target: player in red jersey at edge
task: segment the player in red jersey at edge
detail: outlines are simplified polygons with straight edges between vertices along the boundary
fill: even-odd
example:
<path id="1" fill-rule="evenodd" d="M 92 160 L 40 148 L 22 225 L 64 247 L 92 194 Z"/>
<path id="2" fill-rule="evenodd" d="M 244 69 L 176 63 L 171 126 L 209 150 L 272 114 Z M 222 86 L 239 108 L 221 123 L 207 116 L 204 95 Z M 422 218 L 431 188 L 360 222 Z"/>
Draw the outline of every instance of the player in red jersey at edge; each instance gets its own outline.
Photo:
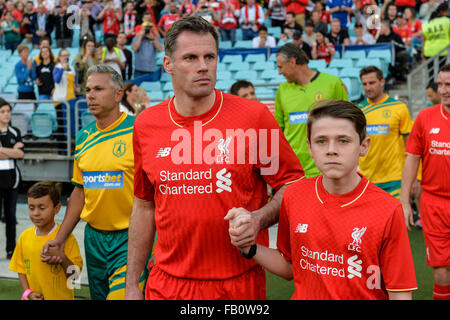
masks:
<path id="1" fill-rule="evenodd" d="M 304 174 L 301 165 L 268 108 L 263 104 L 221 92 L 215 89 L 218 54 L 218 36 L 213 26 L 201 17 L 189 16 L 175 22 L 165 37 L 165 55 L 162 65 L 172 77 L 174 97 L 143 112 L 136 120 L 134 129 L 135 179 L 134 191 L 135 199 L 130 223 L 128 265 L 126 280 L 126 299 L 143 299 L 143 294 L 139 290 L 137 281 L 142 271 L 156 231 L 155 264 L 151 270 L 145 292 L 145 299 L 266 299 L 265 270 L 254 262 L 244 257 L 230 243 L 228 235 L 228 222 L 223 219 L 230 209 L 251 214 L 258 223 L 254 239 L 258 243 L 268 245 L 268 233 L 266 228 L 278 220 L 282 194 L 286 184 L 302 178 Z M 267 203 L 267 184 L 278 190 L 271 201 Z"/>
<path id="2" fill-rule="evenodd" d="M 257 244 L 252 253 L 254 260 L 271 272 L 287 279 L 294 279 L 295 290 L 291 299 L 412 299 L 411 291 L 417 289 L 413 261 L 403 215 L 401 203 L 393 197 L 370 182 L 357 172 L 359 157 L 364 156 L 369 148 L 370 138 L 366 136 L 366 120 L 362 111 L 352 103 L 340 100 L 320 101 L 310 112 L 307 123 L 308 143 L 310 153 L 322 175 L 293 183 L 286 188 L 282 201 L 278 229 L 277 249 L 273 249 Z M 241 229 L 245 229 L 249 217 L 244 214 L 235 214 L 230 220 L 230 241 L 246 254 L 251 247 L 242 247 L 247 243 L 246 239 L 240 239 Z"/>
<path id="3" fill-rule="evenodd" d="M 434 283 L 433 294 L 433 300 L 450 300 L 450 63 L 442 67 L 438 74 L 438 93 L 441 98 L 441 103 L 422 110 L 418 115 L 414 123 L 406 148 L 407 155 L 403 172 L 402 181 L 401 198 L 407 226 L 413 225 L 412 210 L 408 198 L 411 193 L 411 189 L 415 179 L 420 161 L 422 159 L 422 178 L 421 185 L 423 189 L 420 202 L 420 208 L 426 251 L 426 263 L 433 268 Z"/>

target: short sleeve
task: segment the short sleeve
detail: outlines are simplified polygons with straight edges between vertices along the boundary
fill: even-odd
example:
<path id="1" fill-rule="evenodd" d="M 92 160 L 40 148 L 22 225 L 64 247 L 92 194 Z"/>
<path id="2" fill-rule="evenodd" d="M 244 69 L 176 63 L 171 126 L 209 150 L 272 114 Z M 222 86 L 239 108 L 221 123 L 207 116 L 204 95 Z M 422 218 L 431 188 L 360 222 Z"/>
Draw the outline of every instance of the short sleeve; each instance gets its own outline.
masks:
<path id="1" fill-rule="evenodd" d="M 412 129 L 407 142 L 406 148 L 406 152 L 415 155 L 422 155 L 424 150 L 424 143 L 425 143 L 423 135 L 423 122 L 421 114 L 419 113 L 412 127 Z"/>
<path id="2" fill-rule="evenodd" d="M 385 286 L 387 291 L 409 291 L 417 289 L 417 285 L 412 255 L 408 236 L 404 220 L 404 215 L 401 205 L 399 203 L 386 227 L 380 257 L 380 263 L 381 275 L 384 281 Z"/>
<path id="3" fill-rule="evenodd" d="M 139 136 L 139 130 L 137 127 L 135 122 L 133 138 L 133 142 L 134 162 L 135 166 L 134 177 L 134 194 L 137 198 L 150 201 L 154 201 L 154 189 L 146 173 L 143 168 L 143 163 L 142 150 L 140 141 Z"/>
<path id="4" fill-rule="evenodd" d="M 399 131 L 400 129 L 400 134 L 405 135 L 406 135 L 410 134 L 413 124 L 409 111 L 406 105 L 404 103 L 401 108 L 400 121 L 400 126 Z"/>
<path id="5" fill-rule="evenodd" d="M 83 180 L 82 172 L 80 168 L 79 167 L 79 160 L 75 158 L 73 166 L 73 171 L 72 184 L 73 184 L 78 187 L 83 188 L 84 185 Z"/>
<path id="6" fill-rule="evenodd" d="M 26 274 L 26 270 L 25 263 L 23 257 L 23 239 L 22 234 L 19 238 L 12 257 L 8 268 L 12 271 L 23 274 Z"/>
<path id="7" fill-rule="evenodd" d="M 67 240 L 64 247 L 64 250 L 67 257 L 74 265 L 78 266 L 81 270 L 83 266 L 83 261 L 77 241 L 74 235 L 72 233 Z"/>
<path id="8" fill-rule="evenodd" d="M 285 196 L 283 198 L 281 206 L 278 226 L 277 241 L 277 249 L 281 252 L 283 256 L 288 262 L 292 262 L 291 259 L 291 254 L 290 233 L 289 220 L 288 220 L 286 203 Z"/>

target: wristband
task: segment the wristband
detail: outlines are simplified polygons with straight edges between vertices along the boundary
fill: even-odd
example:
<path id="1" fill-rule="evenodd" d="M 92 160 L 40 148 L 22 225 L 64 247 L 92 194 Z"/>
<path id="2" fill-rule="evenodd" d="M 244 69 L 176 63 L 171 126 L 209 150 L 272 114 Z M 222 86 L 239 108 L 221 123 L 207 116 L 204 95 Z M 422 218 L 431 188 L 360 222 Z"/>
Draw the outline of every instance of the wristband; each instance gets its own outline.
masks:
<path id="1" fill-rule="evenodd" d="M 246 254 L 242 252 L 241 253 L 242 256 L 247 259 L 250 259 L 254 257 L 256 253 L 257 248 L 256 244 L 255 244 L 251 246 L 249 252 Z"/>
<path id="2" fill-rule="evenodd" d="M 22 300 L 27 300 L 29 295 L 34 291 L 30 289 L 26 289 L 28 290 L 25 290 L 22 296 Z"/>

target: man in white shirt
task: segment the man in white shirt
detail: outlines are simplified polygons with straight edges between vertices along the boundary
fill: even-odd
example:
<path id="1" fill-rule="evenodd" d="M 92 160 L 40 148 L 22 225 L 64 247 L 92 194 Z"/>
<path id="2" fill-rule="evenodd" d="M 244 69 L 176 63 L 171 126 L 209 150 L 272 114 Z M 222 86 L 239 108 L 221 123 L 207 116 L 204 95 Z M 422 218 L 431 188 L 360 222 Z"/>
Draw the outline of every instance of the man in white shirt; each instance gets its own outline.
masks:
<path id="1" fill-rule="evenodd" d="M 275 48 L 276 46 L 276 42 L 275 38 L 269 35 L 268 36 L 268 31 L 266 27 L 265 26 L 261 26 L 258 32 L 258 36 L 252 39 L 252 47 L 255 48 L 266 48 L 270 47 L 271 48 Z"/>

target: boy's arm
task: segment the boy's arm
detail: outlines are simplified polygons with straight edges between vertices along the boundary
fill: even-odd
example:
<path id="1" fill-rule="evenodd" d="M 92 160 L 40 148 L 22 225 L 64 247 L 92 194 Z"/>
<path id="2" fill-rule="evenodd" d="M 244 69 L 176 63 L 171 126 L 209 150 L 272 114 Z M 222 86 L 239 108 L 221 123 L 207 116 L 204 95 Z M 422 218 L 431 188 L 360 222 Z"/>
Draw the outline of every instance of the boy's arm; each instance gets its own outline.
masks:
<path id="1" fill-rule="evenodd" d="M 31 288 L 29 286 L 28 281 L 25 274 L 19 273 L 18 274 L 19 280 L 24 291 L 24 292 L 27 290 L 31 290 Z M 32 291 L 32 292 L 28 294 L 27 299 L 32 300 L 44 300 L 44 298 L 42 294 Z"/>
<path id="2" fill-rule="evenodd" d="M 257 248 L 255 256 L 253 258 L 256 262 L 269 271 L 274 274 L 284 278 L 289 281 L 293 279 L 293 271 L 292 264 L 284 258 L 279 250 L 270 248 L 257 244 Z M 247 254 L 250 248 L 249 246 L 242 252 Z"/>
<path id="3" fill-rule="evenodd" d="M 389 300 L 412 300 L 412 295 L 411 291 L 407 291 L 409 292 L 388 292 Z"/>

